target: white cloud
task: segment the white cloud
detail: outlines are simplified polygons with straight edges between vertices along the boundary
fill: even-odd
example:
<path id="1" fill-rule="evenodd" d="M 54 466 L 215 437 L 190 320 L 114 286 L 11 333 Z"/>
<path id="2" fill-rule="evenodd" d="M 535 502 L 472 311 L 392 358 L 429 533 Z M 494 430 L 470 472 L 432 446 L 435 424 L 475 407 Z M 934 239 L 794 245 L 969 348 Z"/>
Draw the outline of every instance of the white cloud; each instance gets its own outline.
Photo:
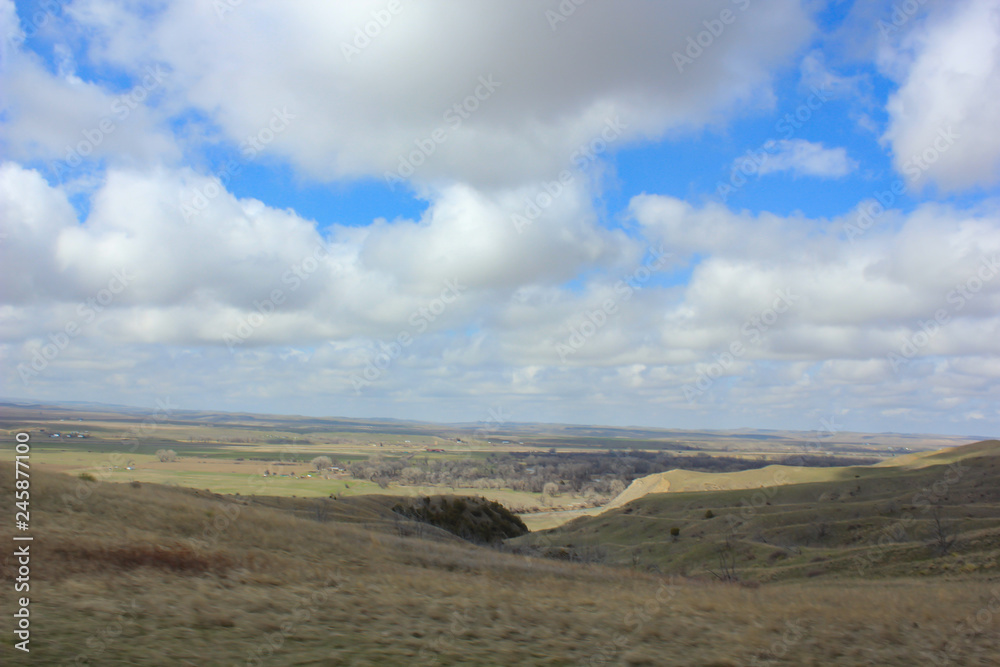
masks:
<path id="1" fill-rule="evenodd" d="M 110 170 L 105 183 L 92 196 L 88 219 L 80 225 L 62 190 L 50 187 L 38 173 L 7 162 L 0 167 L 0 206 L 8 239 L 0 247 L 0 262 L 16 271 L 17 279 L 4 282 L 0 295 L 5 303 L 42 308 L 85 299 L 102 290 L 117 270 L 135 277 L 115 301 L 115 308 L 130 309 L 128 318 L 112 335 L 122 341 L 220 344 L 238 321 L 275 290 L 283 292 L 283 305 L 249 344 L 344 339 L 360 335 L 393 336 L 414 311 L 438 296 L 448 281 L 459 281 L 467 292 L 445 320 L 468 315 L 502 293 L 507 297 L 522 284 L 555 284 L 573 278 L 582 267 L 621 262 L 634 245 L 619 234 L 599 230 L 579 193 L 567 191 L 532 225 L 519 234 L 508 212 L 524 200 L 525 192 L 509 192 L 498 200 L 459 185 L 442 191 L 420 221 L 376 222 L 364 228 L 334 226 L 322 237 L 313 222 L 249 199 L 240 200 L 225 191 L 199 213 L 185 220 L 181 206 L 212 181 L 186 170 Z M 36 334 L 53 325 L 54 312 L 35 319 Z"/>
<path id="2" fill-rule="evenodd" d="M 0 143 L 4 146 L 6 159 L 47 162 L 53 174 L 59 177 L 78 171 L 80 166 L 94 160 L 106 160 L 114 164 L 152 164 L 160 161 L 177 159 L 181 154 L 170 134 L 163 126 L 164 117 L 150 102 L 162 95 L 170 72 L 159 65 L 148 64 L 136 71 L 136 84 L 123 91 L 113 91 L 97 83 L 83 80 L 74 72 L 63 45 L 57 44 L 54 49 L 63 61 L 58 73 L 49 72 L 35 53 L 18 48 L 15 42 L 4 41 L 4 56 L 0 63 L 0 111 L 4 116 L 0 129 Z"/>
<path id="3" fill-rule="evenodd" d="M 212 2 L 180 0 L 153 9 L 130 0 L 77 0 L 63 10 L 88 36 L 83 42 L 51 40 L 52 62 L 5 41 L 0 76 L 4 162 L 0 167 L 0 306 L 0 354 L 5 381 L 26 396 L 134 402 L 141 396 L 184 395 L 189 406 L 387 416 L 468 420 L 501 402 L 515 420 L 627 423 L 689 419 L 687 425 L 796 424 L 829 413 L 863 415 L 882 427 L 882 413 L 943 422 L 997 413 L 986 399 L 1000 389 L 1000 280 L 981 276 L 1000 253 L 996 201 L 887 211 L 849 239 L 843 232 L 856 213 L 830 219 L 741 211 L 651 193 L 633 198 L 625 220 L 604 221 L 593 201 L 601 187 L 601 154 L 650 138 L 692 136 L 773 104 L 772 75 L 795 70 L 790 58 L 800 53 L 799 82 L 840 97 L 822 113 L 833 113 L 869 86 L 871 70 L 835 72 L 815 45 L 808 10 L 789 0 L 743 11 L 680 73 L 672 57 L 731 1 L 585 3 L 552 31 L 543 7 L 527 0 L 408 3 L 357 53 L 343 50 L 385 3 L 240 3 L 220 18 Z M 996 30 L 985 3 L 968 2 L 907 23 L 905 39 L 882 48 L 883 71 L 899 78 L 886 134 L 904 174 L 906 155 L 927 143 L 941 120 L 958 115 L 960 139 L 919 175 L 952 189 L 995 183 Z M 296 212 L 220 188 L 195 215 L 189 207 L 196 192 L 218 184 L 197 171 L 220 141 L 236 147 L 249 138 L 267 145 L 249 173 L 281 163 L 298 179 L 381 178 L 405 161 L 425 211 L 415 219 L 375 219 L 362 226 L 319 225 Z M 759 172 L 841 179 L 858 167 L 843 148 L 796 138 L 776 143 Z M 94 164 L 54 186 L 29 166 L 58 159 L 86 139 Z M 123 118 L 114 114 L 117 96 L 158 66 L 166 73 Z M 16 368 L 59 348 L 42 373 L 23 384 Z M 14 26 L 13 5 L 0 0 L 0 33 Z M 908 344 L 917 352 L 895 369 L 887 356 Z M 375 379 L 356 394 L 357 378 L 381 358 Z M 683 389 L 708 377 L 711 387 L 689 402 Z M 929 334 L 928 323 L 942 309 L 948 321 Z M 558 171 L 572 166 L 568 179 L 552 190 Z M 95 139 L 105 116 L 116 124 Z M 673 254 L 653 267 L 653 251 Z"/>
<path id="4" fill-rule="evenodd" d="M 801 85 L 810 90 L 814 89 L 823 91 L 830 96 L 839 97 L 858 97 L 864 95 L 869 83 L 860 75 L 846 76 L 837 73 L 827 64 L 825 54 L 821 50 L 817 49 L 808 53 L 800 62 Z"/>
<path id="5" fill-rule="evenodd" d="M 97 34 L 91 54 L 133 72 L 150 62 L 164 62 L 172 72 L 167 85 L 172 99 L 208 114 L 234 143 L 260 131 L 274 108 L 287 108 L 296 120 L 268 148 L 319 179 L 385 174 L 423 144 L 428 155 L 412 177 L 421 184 L 458 179 L 479 186 L 510 186 L 551 177 L 570 162 L 575 149 L 599 136 L 607 121 L 618 117 L 627 129 L 619 141 L 658 135 L 672 128 L 716 122 L 737 105 L 770 104 L 770 68 L 790 57 L 814 29 L 804 9 L 795 0 L 776 0 L 767 11 L 745 11 L 683 74 L 675 67 L 672 55 L 731 3 L 718 1 L 590 3 L 552 31 L 542 6 L 527 0 L 491 0 L 470 5 L 438 2 L 402 4 L 401 10 L 358 53 L 344 51 L 384 2 L 330 3 L 319 0 L 289 4 L 243 3 L 220 19 L 210 2 L 183 0 L 154 13 L 116 0 L 84 0 L 73 5 L 73 17 Z"/>
<path id="6" fill-rule="evenodd" d="M 857 168 L 857 163 L 849 158 L 845 148 L 826 148 L 820 143 L 815 143 L 802 139 L 778 140 L 776 148 L 766 154 L 758 170 L 759 176 L 788 170 L 797 176 L 814 176 L 824 178 L 842 178 Z"/>
<path id="7" fill-rule="evenodd" d="M 1000 182 L 1000 134 L 995 130 L 1000 116 L 1000 6 L 993 0 L 965 0 L 940 5 L 931 10 L 933 20 L 912 21 L 912 27 L 896 43 L 886 46 L 880 54 L 883 70 L 899 79 L 900 87 L 890 98 L 887 107 L 890 122 L 883 139 L 892 146 L 895 169 L 906 176 L 911 186 L 919 189 L 932 181 L 945 190 L 958 191 L 977 186 L 991 186 Z"/>
<path id="8" fill-rule="evenodd" d="M 322 237 L 310 220 L 223 192 L 198 216 L 185 223 L 177 204 L 205 180 L 187 171 L 114 171 L 93 198 L 89 219 L 79 225 L 59 188 L 49 187 L 36 173 L 8 164 L 0 168 L 0 208 L 8 238 L 0 248 L 3 265 L 29 254 L 38 262 L 17 264 L 20 281 L 5 284 L 0 350 L 9 383 L 49 396 L 88 385 L 112 401 L 122 390 L 169 393 L 174 386 L 192 401 L 224 395 L 225 405 L 277 410 L 293 396 L 330 401 L 353 413 L 377 415 L 387 400 L 414 410 L 436 399 L 435 416 L 466 414 L 499 399 L 520 418 L 641 422 L 637 405 L 656 405 L 697 420 L 725 402 L 727 419 L 798 419 L 810 410 L 825 410 L 834 391 L 842 408 L 865 412 L 903 406 L 925 411 L 947 396 L 966 413 L 979 410 L 979 397 L 999 382 L 995 365 L 971 361 L 1000 355 L 1000 321 L 1000 280 L 978 273 L 1000 250 L 996 211 L 927 206 L 904 218 L 900 230 L 873 230 L 851 244 L 838 233 L 843 222 L 736 213 L 716 204 L 698 208 L 666 196 L 638 196 L 631 205 L 640 236 L 631 240 L 580 221 L 573 195 L 525 234 L 516 234 L 497 199 L 466 188 L 444 190 L 422 220 L 332 230 Z M 44 373 L 22 385 L 15 368 L 30 361 L 71 320 L 82 330 Z M 136 277 L 92 322 L 85 321 L 77 305 L 106 288 L 110 275 L 124 267 Z M 886 357 L 920 333 L 941 308 L 949 319 L 899 370 Z M 355 394 L 355 380 L 381 355 L 393 355 L 374 381 Z M 253 326 L 257 305 L 281 289 L 285 301 Z M 458 299 L 434 305 L 449 278 L 466 284 Z M 719 378 L 692 403 L 683 390 L 712 373 Z M 249 337 L 230 354 L 223 338 L 250 322 Z M 638 267 L 652 267 L 650 250 L 661 246 L 675 255 L 643 275 Z M 305 262 L 319 245 L 325 256 L 308 270 Z M 690 278 L 679 283 L 669 277 L 690 270 Z M 290 280 L 292 266 L 305 272 L 299 281 Z M 566 281 L 584 271 L 587 278 L 570 286 Z M 775 313 L 782 292 L 792 300 Z M 735 341 L 743 351 L 726 361 Z"/>

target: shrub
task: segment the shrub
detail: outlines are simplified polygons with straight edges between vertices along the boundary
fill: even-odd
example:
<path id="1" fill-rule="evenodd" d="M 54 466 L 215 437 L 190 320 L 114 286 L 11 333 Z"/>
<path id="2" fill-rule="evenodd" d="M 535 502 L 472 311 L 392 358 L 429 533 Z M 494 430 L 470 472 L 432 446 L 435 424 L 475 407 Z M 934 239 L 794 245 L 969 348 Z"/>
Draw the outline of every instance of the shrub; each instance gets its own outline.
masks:
<path id="1" fill-rule="evenodd" d="M 499 503 L 481 498 L 458 498 L 438 497 L 434 499 L 426 497 L 395 504 L 392 511 L 411 519 L 436 526 L 461 537 L 477 543 L 492 543 L 525 534 L 529 531 L 521 519 Z"/>
<path id="2" fill-rule="evenodd" d="M 680 533 L 680 528 L 676 526 L 670 528 L 670 533 L 671 537 L 675 540 L 677 539 Z"/>
<path id="3" fill-rule="evenodd" d="M 78 475 L 78 478 L 84 481 L 95 482 L 97 481 L 95 477 L 90 473 L 84 472 Z"/>
<path id="4" fill-rule="evenodd" d="M 710 509 L 708 509 L 705 513 L 704 518 L 706 519 L 710 519 L 714 517 L 715 516 L 714 512 Z"/>

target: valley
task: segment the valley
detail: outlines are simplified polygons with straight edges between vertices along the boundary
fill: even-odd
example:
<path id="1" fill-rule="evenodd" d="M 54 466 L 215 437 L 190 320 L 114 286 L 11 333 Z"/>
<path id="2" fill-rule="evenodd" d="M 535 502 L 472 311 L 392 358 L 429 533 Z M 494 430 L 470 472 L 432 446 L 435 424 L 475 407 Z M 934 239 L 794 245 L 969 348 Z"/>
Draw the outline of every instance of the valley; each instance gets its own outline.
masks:
<path id="1" fill-rule="evenodd" d="M 990 440 L 942 448 L 938 439 L 842 436 L 828 439 L 823 449 L 873 462 L 815 466 L 791 465 L 790 435 L 730 447 L 722 434 L 706 434 L 703 451 L 659 433 L 632 434 L 621 460 L 655 461 L 669 441 L 694 463 L 708 456 L 737 469 L 721 472 L 675 469 L 636 477 L 614 497 L 591 507 L 579 492 L 534 493 L 505 488 L 469 488 L 354 479 L 349 462 L 371 464 L 371 442 L 384 444 L 376 461 L 410 455 L 461 461 L 536 461 L 595 452 L 572 436 L 503 432 L 495 450 L 468 428 L 380 424 L 381 432 L 310 430 L 308 444 L 272 442 L 298 432 L 289 425 L 234 423 L 244 417 L 227 416 L 212 427 L 176 414 L 143 435 L 139 416 L 81 411 L 18 418 L 9 407 L 3 417 L 9 433 L 29 432 L 32 445 L 32 657 L 46 664 L 257 664 L 832 665 L 988 664 L 1000 650 L 996 629 L 1000 624 L 1000 442 Z M 11 607 L 15 564 L 8 554 L 3 563 L 3 605 Z M 14 474 L 9 455 L 0 467 L 1 492 L 12 497 Z M 310 459 L 329 455 L 347 465 L 318 472 Z M 54 443 L 53 428 L 89 436 Z M 0 647 L 5 660 L 15 651 L 8 631 Z M 516 503 L 534 502 L 536 511 L 509 514 Z M 877 457 L 890 447 L 910 447 L 910 453 Z M 162 462 L 155 452 L 173 449 L 176 458 Z M 822 457 L 815 446 L 799 456 Z M 625 434 L 603 430 L 603 440 Z"/>

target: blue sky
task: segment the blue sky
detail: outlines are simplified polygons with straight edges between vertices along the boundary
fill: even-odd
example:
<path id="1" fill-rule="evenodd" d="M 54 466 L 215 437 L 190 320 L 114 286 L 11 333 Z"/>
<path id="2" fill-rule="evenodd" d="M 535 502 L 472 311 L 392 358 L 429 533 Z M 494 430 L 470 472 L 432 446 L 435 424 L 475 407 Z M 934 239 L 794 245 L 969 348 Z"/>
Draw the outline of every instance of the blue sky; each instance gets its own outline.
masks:
<path id="1" fill-rule="evenodd" d="M 557 2 L 483 0 L 470 3 L 207 3 L 185 0 L 154 7 L 115 0 L 43 2 L 0 2 L 0 251 L 6 276 L 0 296 L 0 345 L 6 397 L 152 404 L 166 395 L 182 407 L 473 421 L 500 407 L 515 420 L 691 427 L 815 428 L 835 416 L 847 429 L 988 434 L 999 426 L 1000 286 L 992 268 L 1000 247 L 996 191 L 1000 173 L 1000 35 L 995 0 L 942 3 L 763 2 L 585 3 L 570 13 Z"/>

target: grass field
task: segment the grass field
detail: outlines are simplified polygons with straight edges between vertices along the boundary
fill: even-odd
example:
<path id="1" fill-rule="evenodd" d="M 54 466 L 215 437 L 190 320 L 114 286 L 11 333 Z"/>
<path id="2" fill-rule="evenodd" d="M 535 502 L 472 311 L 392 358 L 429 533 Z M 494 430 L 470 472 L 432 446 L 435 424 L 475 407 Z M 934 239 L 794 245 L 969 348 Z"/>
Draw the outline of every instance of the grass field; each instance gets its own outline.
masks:
<path id="1" fill-rule="evenodd" d="M 597 665 L 833 665 L 994 664 L 1000 648 L 993 617 L 1000 612 L 1000 581 L 993 575 L 957 573 L 947 577 L 796 581 L 750 588 L 689 577 L 666 577 L 635 570 L 522 557 L 473 546 L 433 531 L 420 538 L 399 535 L 377 502 L 351 498 L 333 521 L 307 519 L 290 498 L 274 500 L 274 507 L 182 488 L 85 482 L 69 476 L 37 472 L 32 477 L 33 519 L 37 526 L 31 566 L 32 664 L 166 665 L 297 664 L 364 665 Z M 11 610 L 13 571 L 9 556 L 4 564 L 0 604 Z M 17 663 L 7 616 L 0 653 L 4 663 Z M 12 465 L 0 464 L 0 494 L 12 494 Z"/>
<path id="2" fill-rule="evenodd" d="M 444 494 L 482 496 L 509 506 L 521 507 L 542 506 L 544 502 L 542 495 L 505 489 L 485 489 L 442 486 L 408 486 L 391 484 L 384 488 L 373 482 L 354 479 L 346 475 L 324 476 L 306 463 L 290 464 L 277 464 L 273 462 L 222 460 L 207 458 L 184 457 L 176 461 L 162 462 L 154 455 L 129 455 L 113 461 L 104 453 L 53 449 L 33 456 L 39 469 L 51 471 L 93 475 L 97 480 L 116 483 L 143 482 L 202 489 L 223 494 L 317 497 L 341 497 L 367 495 L 399 495 L 414 496 Z M 263 476 L 264 471 L 278 471 L 279 475 Z M 135 463 L 130 471 L 128 463 Z"/>
<path id="3" fill-rule="evenodd" d="M 487 489 L 440 486 L 405 486 L 394 483 L 385 488 L 364 479 L 306 477 L 310 459 L 325 454 L 345 464 L 375 455 L 400 458 L 416 456 L 433 460 L 478 459 L 507 452 L 580 451 L 636 449 L 642 451 L 672 450 L 680 454 L 714 451 L 751 458 L 784 455 L 798 450 L 809 438 L 795 433 L 702 432 L 511 424 L 489 429 L 467 425 L 447 426 L 379 420 L 355 420 L 157 410 L 147 413 L 135 409 L 0 404 L 0 427 L 12 432 L 26 430 L 33 435 L 33 462 L 47 470 L 91 474 L 103 481 L 175 484 L 230 494 L 262 494 L 313 497 L 376 494 L 426 495 L 446 493 L 481 495 L 526 512 L 522 517 L 533 529 L 550 528 L 578 515 L 587 502 L 570 492 L 551 497 L 506 488 Z M 844 434 L 834 438 L 813 438 L 812 448 L 820 447 L 878 460 L 892 448 L 904 445 L 917 450 L 950 442 L 946 437 Z M 179 461 L 162 464 L 154 455 L 159 448 L 177 451 Z M 265 469 L 287 475 L 262 477 Z"/>
<path id="4" fill-rule="evenodd" d="M 473 455 L 477 452 L 542 451 L 551 448 L 563 451 L 617 450 L 719 452 L 748 456 L 797 454 L 805 450 L 884 458 L 906 450 L 927 451 L 969 442 L 966 438 L 936 435 L 885 434 L 731 430 L 727 431 L 703 431 L 507 423 L 455 424 L 445 425 L 411 422 L 209 412 L 151 406 L 149 410 L 95 405 L 69 406 L 0 402 L 0 428 L 8 431 L 44 428 L 51 434 L 55 430 L 89 431 L 95 438 L 105 439 L 107 448 L 122 446 L 122 440 L 137 441 L 145 448 L 167 443 L 187 449 L 193 455 L 236 458 L 250 451 L 300 451 L 305 455 L 330 447 L 344 454 L 368 455 L 374 450 L 403 453 L 443 447 L 449 455 Z"/>
<path id="5" fill-rule="evenodd" d="M 719 486 L 748 485 L 724 491 L 684 491 L 685 480 L 704 481 L 679 470 L 681 482 L 665 493 L 649 492 L 626 503 L 617 502 L 591 516 L 579 517 L 553 530 L 538 532 L 513 540 L 516 544 L 540 546 L 546 550 L 670 573 L 716 576 L 731 571 L 736 577 L 758 581 L 822 576 L 887 576 L 974 573 L 1000 577 L 1000 441 L 989 441 L 903 461 L 903 466 L 804 469 L 802 477 L 827 480 L 786 484 L 768 468 L 745 472 L 758 475 L 752 479 L 743 473 L 715 474 Z M 663 488 L 655 482 L 638 488 Z"/>
<path id="6" fill-rule="evenodd" d="M 613 442 L 655 448 L 701 446 L 744 456 L 780 455 L 802 444 L 794 435 L 664 433 L 588 428 L 510 429 L 508 446 L 471 440 L 467 430 L 388 422 L 338 421 L 201 413 L 140 429 L 141 416 L 113 413 L 86 418 L 41 409 L 35 420 L 4 420 L 9 430 L 32 429 L 31 664 L 156 665 L 517 665 L 1000 665 L 1000 444 L 996 441 L 927 453 L 940 440 L 889 435 L 877 443 L 848 433 L 831 450 L 892 457 L 877 465 L 842 468 L 767 467 L 732 473 L 670 472 L 639 479 L 607 507 L 565 510 L 579 500 L 565 493 L 555 500 L 509 490 L 379 485 L 337 473 L 310 471 L 309 459 L 326 454 L 346 462 L 371 456 L 481 458 L 500 451 L 587 450 Z M 555 505 L 522 517 L 534 533 L 507 541 L 501 549 L 481 547 L 391 511 L 403 495 L 481 495 L 509 506 Z M 16 562 L 9 553 L 3 560 L 1 604 L 14 608 Z M 0 494 L 13 495 L 12 451 L 0 465 Z M 16 662 L 9 615 L 0 644 L 2 662 Z M 953 540 L 945 554 L 935 550 L 935 520 Z M 175 449 L 179 459 L 161 462 L 155 451 Z M 9 538 L 14 526 L 5 518 L 0 535 Z M 87 432 L 87 438 L 62 439 L 71 431 Z"/>

